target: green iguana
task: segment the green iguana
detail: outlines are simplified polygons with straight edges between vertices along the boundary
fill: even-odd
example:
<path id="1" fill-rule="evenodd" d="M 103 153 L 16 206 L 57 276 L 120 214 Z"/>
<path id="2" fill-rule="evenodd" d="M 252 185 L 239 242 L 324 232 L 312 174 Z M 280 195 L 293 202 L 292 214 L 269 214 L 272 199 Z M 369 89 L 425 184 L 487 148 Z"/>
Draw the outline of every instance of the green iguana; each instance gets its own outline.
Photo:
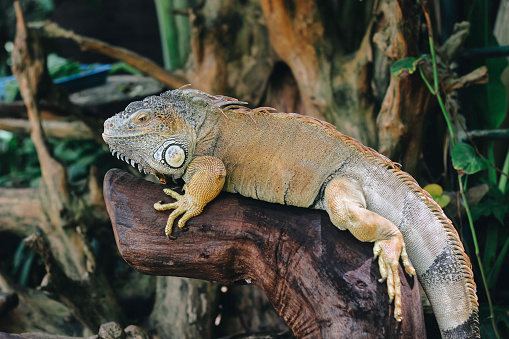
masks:
<path id="1" fill-rule="evenodd" d="M 400 258 L 408 274 L 417 274 L 434 310 L 443 338 L 479 338 L 477 296 L 471 265 L 455 228 L 440 208 L 410 175 L 400 170 L 391 160 L 353 139 L 338 132 L 331 124 L 303 115 L 270 112 L 271 108 L 263 107 L 251 110 L 235 99 L 223 96 L 214 96 L 197 90 L 181 88 L 129 104 L 125 110 L 105 121 L 103 137 L 113 154 L 145 172 L 152 173 L 164 184 L 166 178 L 183 178 L 185 194 L 181 195 L 169 189 L 164 189 L 165 193 L 177 200 L 171 204 L 155 203 L 154 208 L 160 211 L 173 209 L 165 228 L 166 235 L 172 239 L 172 226 L 177 217 L 182 216 L 177 225 L 183 229 L 188 219 L 201 213 L 204 207 L 219 194 L 222 190 L 269 202 L 323 210 L 327 211 L 333 224 L 342 230 L 348 230 L 362 242 L 374 242 L 374 254 L 378 261 L 382 279 L 386 279 L 390 301 L 394 300 L 394 317 L 401 322 L 401 299 L 398 269 Z"/>

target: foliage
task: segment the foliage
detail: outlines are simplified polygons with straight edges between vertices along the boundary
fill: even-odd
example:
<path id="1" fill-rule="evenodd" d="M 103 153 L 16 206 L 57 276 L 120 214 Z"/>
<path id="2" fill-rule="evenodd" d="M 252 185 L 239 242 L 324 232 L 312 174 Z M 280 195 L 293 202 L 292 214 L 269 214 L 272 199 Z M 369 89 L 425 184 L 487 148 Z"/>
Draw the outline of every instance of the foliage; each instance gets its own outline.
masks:
<path id="1" fill-rule="evenodd" d="M 488 168 L 489 165 L 487 160 L 478 156 L 477 155 L 474 148 L 470 145 L 465 143 L 460 143 L 455 145 L 452 151 L 451 155 L 453 167 L 458 171 L 461 171 L 466 174 L 473 174 Z"/>
<path id="2" fill-rule="evenodd" d="M 486 197 L 480 202 L 472 207 L 472 214 L 474 221 L 478 219 L 483 216 L 485 217 L 494 216 L 502 226 L 504 222 L 504 218 L 509 212 L 509 195 L 501 192 L 495 187 L 491 187 Z"/>
<path id="3" fill-rule="evenodd" d="M 3 131 L 0 131 L 0 158 L 9 160 L 0 162 L 0 186 L 7 187 L 37 187 L 41 174 L 36 150 L 30 138 L 25 138 L 19 135 Z M 64 163 L 68 169 L 69 178 L 72 183 L 87 178 L 91 166 L 97 166 L 103 174 L 110 168 L 115 166 L 119 167 L 118 161 L 112 157 L 104 145 L 100 145 L 94 141 L 68 140 L 60 140 L 54 139 L 49 141 L 53 147 L 55 157 Z"/>
<path id="4" fill-rule="evenodd" d="M 190 26 L 188 18 L 178 14 L 178 11 L 183 11 L 188 4 L 188 0 L 154 0 L 157 13 L 161 43 L 163 53 L 164 67 L 167 69 L 174 70 L 180 68 L 185 64 L 189 52 Z"/>
<path id="5" fill-rule="evenodd" d="M 417 69 L 419 65 L 425 62 L 427 60 L 430 58 L 426 55 L 423 55 L 419 57 L 409 57 L 398 60 L 391 65 L 390 70 L 391 74 L 395 76 L 403 76 L 413 74 Z"/>
<path id="6" fill-rule="evenodd" d="M 504 219 L 509 212 L 509 196 L 507 192 L 507 184 L 509 149 L 499 180 L 494 171 L 493 141 L 489 144 L 487 150 L 489 161 L 478 153 L 477 149 L 466 143 L 456 143 L 451 121 L 442 101 L 437 79 L 437 68 L 432 33 L 429 37 L 431 58 L 433 69 L 433 85 L 427 80 L 419 65 L 430 58 L 421 57 L 417 58 L 407 58 L 397 61 L 391 68 L 391 73 L 395 76 L 406 76 L 414 73 L 419 67 L 421 77 L 432 94 L 436 96 L 445 119 L 449 128 L 452 148 L 451 155 L 452 165 L 458 173 L 459 190 L 462 196 L 478 261 L 478 266 L 487 297 L 489 318 L 491 323 L 481 321 L 482 332 L 489 337 L 500 337 L 496 323 L 504 323 L 509 329 L 509 319 L 506 306 L 493 306 L 490 297 L 490 291 L 496 287 L 509 247 L 509 232 L 503 228 Z M 486 128 L 498 128 L 506 116 L 507 104 L 506 90 L 500 79 L 500 75 L 507 65 L 505 58 L 485 60 L 490 75 L 488 83 L 471 91 L 471 99 L 477 113 L 477 123 Z M 483 171 L 488 176 L 490 191 L 486 198 L 470 210 L 464 192 L 466 190 L 467 176 Z M 482 16 L 473 14 L 477 10 L 482 12 L 487 10 L 479 1 L 474 1 L 471 13 L 472 30 L 477 43 L 482 40 L 485 44 L 496 42 Z M 482 216 L 487 217 L 492 215 L 498 220 L 498 225 L 491 225 L 486 229 L 480 229 L 479 224 L 474 228 L 473 222 L 477 220 Z M 424 187 L 441 205 L 442 189 L 437 183 Z M 483 255 L 481 260 L 480 248 L 477 242 L 476 229 L 485 233 L 485 239 Z M 481 305 L 481 316 L 487 309 Z M 479 32 L 483 33 L 483 38 L 477 36 Z M 486 173 L 485 169 L 490 169 L 490 174 Z M 509 290 L 502 291 L 509 294 Z"/>
<path id="7" fill-rule="evenodd" d="M 33 144 L 30 138 L 25 138 L 21 136 L 0 130 L 0 158 L 7 161 L 0 161 L 0 186 L 9 187 L 24 187 L 29 186 L 33 187 L 37 186 L 41 175 L 38 158 Z"/>
<path id="8" fill-rule="evenodd" d="M 49 73 L 53 79 L 59 78 L 80 73 L 81 69 L 79 63 L 75 61 L 61 57 L 53 53 L 50 53 L 47 58 L 47 65 Z"/>
<path id="9" fill-rule="evenodd" d="M 118 63 L 113 63 L 109 74 L 126 73 L 136 75 L 142 75 L 143 73 L 137 69 L 131 66 L 124 62 L 116 62 Z"/>
<path id="10" fill-rule="evenodd" d="M 10 67 L 10 55 L 9 57 L 10 50 L 9 46 L 13 43 L 11 41 L 14 34 L 14 29 L 15 25 L 13 11 L 12 1 L 0 1 L 0 78 L 11 74 Z M 25 14 L 28 21 L 38 21 L 47 19 L 54 9 L 54 0 L 20 0 Z"/>
<path id="11" fill-rule="evenodd" d="M 23 241 L 20 241 L 18 246 L 14 254 L 13 261 L 13 267 L 12 272 L 13 276 L 18 276 L 18 281 L 21 286 L 26 286 L 30 275 L 34 260 L 36 256 L 35 252 L 28 248 Z M 40 265 L 43 261 L 39 258 L 37 258 Z"/>
<path id="12" fill-rule="evenodd" d="M 79 63 L 70 59 L 63 58 L 53 53 L 48 55 L 47 60 L 47 65 L 48 71 L 51 77 L 55 79 L 77 74 L 86 70 L 95 65 L 90 65 L 85 69 L 81 68 Z M 12 102 L 15 100 L 20 99 L 19 91 L 19 87 L 16 79 L 5 82 L 5 102 L 8 103 Z"/>
<path id="13" fill-rule="evenodd" d="M 506 89 L 501 80 L 500 76 L 508 64 L 506 58 L 489 58 L 485 59 L 475 59 L 469 62 L 469 67 L 475 68 L 483 64 L 487 66 L 489 75 L 489 80 L 487 84 L 475 87 L 469 90 L 473 116 L 471 116 L 472 128 L 498 128 L 506 116 L 507 106 L 507 100 Z M 498 44 L 493 34 L 493 30 L 489 22 L 489 14 L 491 3 L 488 1 L 474 0 L 470 8 L 470 12 L 468 18 L 471 25 L 470 36 L 467 43 L 469 48 L 480 48 L 488 46 L 497 46 Z"/>
<path id="14" fill-rule="evenodd" d="M 60 141 L 53 141 L 54 147 L 54 153 L 55 157 L 63 162 L 67 167 L 70 181 L 75 182 L 79 180 L 87 178 L 91 166 L 94 165 L 98 167 L 102 167 L 103 161 L 105 156 L 112 157 L 105 149 L 105 148 L 93 141 L 87 141 L 85 142 L 77 140 L 62 140 Z"/>
<path id="15" fill-rule="evenodd" d="M 445 208 L 450 202 L 451 198 L 447 195 L 443 195 L 443 189 L 440 185 L 436 184 L 430 184 L 422 188 L 426 191 L 431 195 L 434 200 L 438 203 L 441 208 Z"/>

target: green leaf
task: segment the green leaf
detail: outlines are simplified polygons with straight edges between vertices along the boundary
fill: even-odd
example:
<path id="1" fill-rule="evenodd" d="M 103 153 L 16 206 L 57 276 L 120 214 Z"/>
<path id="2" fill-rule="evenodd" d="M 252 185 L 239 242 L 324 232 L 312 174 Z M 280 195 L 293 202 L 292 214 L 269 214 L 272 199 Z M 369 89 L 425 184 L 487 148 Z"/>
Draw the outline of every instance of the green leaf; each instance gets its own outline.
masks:
<path id="1" fill-rule="evenodd" d="M 19 90 L 19 86 L 17 80 L 12 80 L 5 83 L 5 96 L 4 100 L 6 103 L 10 103 L 14 101 L 18 98 Z"/>
<path id="2" fill-rule="evenodd" d="M 465 172 L 467 174 L 473 174 L 485 169 L 489 167 L 488 160 L 478 157 L 473 147 L 465 143 L 458 143 L 454 148 L 451 155 L 452 159 L 453 167 L 457 170 Z"/>
<path id="3" fill-rule="evenodd" d="M 486 217 L 492 215 L 499 221 L 501 225 L 504 225 L 505 214 L 509 213 L 509 194 L 502 194 L 496 187 L 492 185 L 490 189 L 486 195 L 478 204 L 471 206 L 471 211 L 474 221 L 478 219 L 482 216 Z"/>
<path id="4" fill-rule="evenodd" d="M 443 195 L 443 190 L 441 186 L 437 184 L 430 184 L 426 186 L 423 189 L 428 192 L 441 208 L 443 208 L 447 206 L 450 202 L 450 197 L 447 195 Z"/>
<path id="5" fill-rule="evenodd" d="M 487 228 L 486 238 L 485 243 L 484 249 L 483 266 L 488 275 L 491 270 L 496 259 L 497 247 L 498 240 L 499 236 L 499 231 L 498 233 L 499 227 L 496 225 Z"/>
<path id="6" fill-rule="evenodd" d="M 48 70 L 51 76 L 55 79 L 63 77 L 80 73 L 80 65 L 78 62 L 68 59 L 63 58 L 55 54 L 49 54 L 47 58 L 47 64 Z"/>
<path id="7" fill-rule="evenodd" d="M 53 0 L 37 0 L 34 2 L 37 2 L 39 4 L 43 11 L 50 13 L 53 11 L 54 7 L 54 5 Z"/>
<path id="8" fill-rule="evenodd" d="M 35 257 L 35 252 L 31 251 L 27 254 L 27 255 L 22 267 L 19 278 L 19 282 L 21 285 L 26 286 L 31 269 L 33 261 Z"/>
<path id="9" fill-rule="evenodd" d="M 496 129 L 500 127 L 506 116 L 508 102 L 506 88 L 501 79 L 502 72 L 505 70 L 508 64 L 506 58 L 498 58 L 494 59 L 486 59 L 486 65 L 488 69 L 488 74 L 490 74 L 489 81 L 487 84 L 487 90 L 489 109 L 489 113 L 486 119 L 488 127 Z"/>
<path id="10" fill-rule="evenodd" d="M 69 165 L 68 169 L 69 171 L 69 176 L 71 181 L 75 181 L 85 177 L 88 173 L 89 168 L 91 164 L 93 164 L 96 159 L 96 155 L 92 154 L 92 155 L 83 156 L 77 161 Z"/>
<path id="11" fill-rule="evenodd" d="M 474 113 L 471 118 L 470 124 L 473 129 L 490 128 L 499 128 L 501 123 L 506 115 L 507 101 L 507 95 L 506 90 L 501 80 L 501 75 L 508 63 L 506 58 L 477 58 L 469 61 L 468 68 L 474 69 L 486 64 L 488 69 L 489 79 L 487 84 L 471 86 L 468 90 Z M 490 12 L 496 3 L 478 0 L 472 2 L 468 19 L 471 25 L 470 30 L 470 34 L 467 41 L 467 48 L 482 48 L 488 46 L 498 46 L 498 42 L 494 35 L 490 24 L 487 20 Z"/>
<path id="12" fill-rule="evenodd" d="M 441 208 L 444 208 L 450 203 L 451 199 L 448 195 L 442 195 L 440 196 L 434 197 L 434 199 L 438 204 Z"/>
<path id="13" fill-rule="evenodd" d="M 16 250 L 13 257 L 13 272 L 11 273 L 15 274 L 21 266 L 23 261 L 24 261 L 25 256 L 24 255 L 24 251 L 26 247 L 25 243 L 21 240 Z"/>
<path id="14" fill-rule="evenodd" d="M 489 81 L 484 85 L 476 85 L 473 89 L 473 99 L 476 111 L 478 112 L 478 116 L 482 118 L 487 128 L 494 129 L 498 129 L 505 118 L 507 106 L 507 96 L 506 89 L 501 80 L 501 75 L 507 65 L 507 62 L 505 58 L 498 58 L 496 59 L 486 59 L 486 65 L 488 69 Z"/>
<path id="15" fill-rule="evenodd" d="M 501 269 L 503 264 L 504 264 L 506 255 L 509 249 L 509 238 L 507 238 L 494 264 L 490 269 L 488 273 L 488 282 L 491 288 L 493 288 L 498 280 L 500 272 Z"/>
<path id="16" fill-rule="evenodd" d="M 425 61 L 428 57 L 427 55 L 423 55 L 417 58 L 413 57 L 409 57 L 401 59 L 392 64 L 390 68 L 391 74 L 395 76 L 406 75 L 413 74 L 417 70 L 417 66 Z"/>
<path id="17" fill-rule="evenodd" d="M 143 73 L 137 69 L 130 65 L 124 62 L 119 62 L 112 64 L 112 67 L 109 73 L 111 74 L 115 74 L 120 72 L 124 72 L 136 75 L 142 75 Z"/>
<path id="18" fill-rule="evenodd" d="M 443 190 L 441 186 L 437 184 L 428 184 L 430 185 L 426 185 L 423 189 L 428 192 L 431 196 L 439 196 L 443 194 Z"/>

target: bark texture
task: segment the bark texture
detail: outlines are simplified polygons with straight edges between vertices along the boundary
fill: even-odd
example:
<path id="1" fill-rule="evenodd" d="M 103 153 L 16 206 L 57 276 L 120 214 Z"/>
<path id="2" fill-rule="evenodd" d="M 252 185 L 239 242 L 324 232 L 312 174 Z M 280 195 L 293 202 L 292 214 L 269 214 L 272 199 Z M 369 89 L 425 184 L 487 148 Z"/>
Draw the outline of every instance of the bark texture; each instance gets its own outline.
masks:
<path id="1" fill-rule="evenodd" d="M 17 30 L 14 49 L 12 53 L 13 71 L 17 78 L 21 94 L 27 110 L 28 119 L 31 126 L 31 138 L 35 146 L 41 167 L 42 178 L 38 192 L 40 201 L 40 206 L 43 213 L 37 224 L 38 231 L 27 238 L 26 243 L 43 258 L 47 271 L 42 287 L 68 306 L 79 319 L 89 328 L 98 329 L 101 324 L 111 320 L 121 321 L 123 316 L 112 290 L 104 275 L 96 270 L 96 265 L 90 244 L 85 236 L 85 226 L 76 211 L 80 204 L 86 204 L 92 209 L 93 202 L 97 201 L 92 194 L 90 201 L 83 200 L 70 188 L 65 167 L 53 157 L 46 141 L 42 127 L 38 96 L 40 86 L 47 75 L 46 64 L 46 53 L 38 35 L 33 31 L 27 29 L 19 4 L 16 2 Z"/>
<path id="2" fill-rule="evenodd" d="M 178 239 L 172 242 L 165 237 L 163 230 L 168 214 L 155 211 L 149 201 L 167 200 L 161 185 L 148 182 L 118 170 L 110 170 L 105 178 L 104 187 L 105 199 L 120 253 L 129 264 L 144 274 L 180 276 L 214 281 L 224 284 L 253 284 L 259 286 L 298 338 L 333 337 L 354 337 L 405 338 L 424 337 L 425 333 L 420 295 L 417 280 L 400 271 L 402 278 L 403 322 L 398 324 L 391 314 L 385 285 L 378 282 L 379 276 L 377 262 L 372 260 L 372 244 L 358 242 L 347 232 L 341 232 L 332 225 L 325 212 L 280 206 L 224 193 L 208 205 L 203 214 L 188 221 L 189 233 L 176 232 Z"/>
<path id="3" fill-rule="evenodd" d="M 209 281 L 161 276 L 157 277 L 155 305 L 149 318 L 149 328 L 153 329 L 156 333 L 163 338 L 213 338 L 214 320 L 217 310 L 217 294 L 218 285 Z M 186 305 L 185 309 L 182 305 Z"/>

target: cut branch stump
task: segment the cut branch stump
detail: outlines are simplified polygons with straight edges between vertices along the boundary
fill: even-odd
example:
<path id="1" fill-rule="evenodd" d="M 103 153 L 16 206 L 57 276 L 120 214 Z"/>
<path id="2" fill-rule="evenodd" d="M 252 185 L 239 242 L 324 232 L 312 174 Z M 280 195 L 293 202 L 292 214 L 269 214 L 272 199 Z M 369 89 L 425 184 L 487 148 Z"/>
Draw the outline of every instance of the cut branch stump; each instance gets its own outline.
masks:
<path id="1" fill-rule="evenodd" d="M 379 283 L 378 262 L 373 260 L 372 244 L 359 242 L 350 233 L 341 231 L 332 225 L 327 214 L 321 211 L 272 204 L 243 197 L 239 195 L 223 193 L 206 207 L 203 214 L 188 220 L 189 231 L 184 233 L 176 227 L 177 240 L 168 240 L 164 234 L 164 228 L 169 212 L 154 211 L 153 203 L 162 200 L 167 202 L 171 199 L 162 192 L 162 185 L 149 182 L 114 168 L 106 174 L 104 181 L 104 196 L 113 227 L 118 248 L 124 260 L 141 273 L 153 275 L 171 275 L 215 281 L 225 285 L 250 283 L 260 287 L 298 338 L 312 338 L 364 337 L 375 338 L 425 338 L 424 320 L 419 289 L 416 278 L 408 275 L 400 268 L 402 287 L 403 321 L 398 324 L 393 317 L 393 307 L 389 304 L 385 283 Z"/>

